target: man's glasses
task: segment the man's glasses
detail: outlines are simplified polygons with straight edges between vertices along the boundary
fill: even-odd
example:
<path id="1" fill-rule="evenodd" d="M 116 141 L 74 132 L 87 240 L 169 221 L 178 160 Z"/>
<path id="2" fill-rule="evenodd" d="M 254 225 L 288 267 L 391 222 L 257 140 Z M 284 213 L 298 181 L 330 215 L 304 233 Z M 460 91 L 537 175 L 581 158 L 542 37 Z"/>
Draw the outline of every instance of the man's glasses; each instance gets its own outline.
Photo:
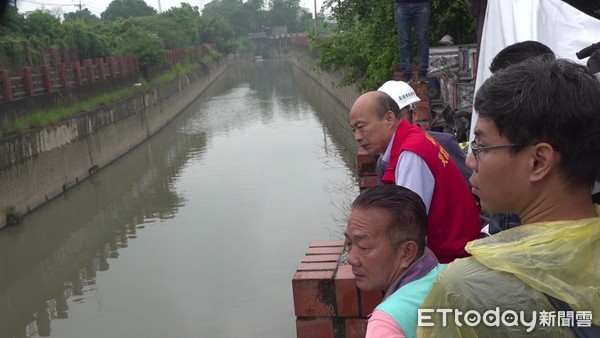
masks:
<path id="1" fill-rule="evenodd" d="M 485 146 L 481 147 L 476 144 L 474 139 L 470 144 L 471 150 L 477 162 L 478 160 L 479 162 L 479 153 L 488 151 L 518 147 L 523 145 L 517 144 L 506 144 L 489 146 Z"/>

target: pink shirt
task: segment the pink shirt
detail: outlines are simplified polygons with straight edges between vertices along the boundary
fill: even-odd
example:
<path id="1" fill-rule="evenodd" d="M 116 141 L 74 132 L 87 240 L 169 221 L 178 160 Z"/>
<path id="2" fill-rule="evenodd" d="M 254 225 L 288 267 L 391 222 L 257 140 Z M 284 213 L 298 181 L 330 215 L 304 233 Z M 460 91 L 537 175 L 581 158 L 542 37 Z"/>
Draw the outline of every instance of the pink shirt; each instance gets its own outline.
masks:
<path id="1" fill-rule="evenodd" d="M 385 312 L 380 310 L 375 310 L 369 318 L 365 338 L 406 338 L 406 336 L 402 329 L 392 317 Z"/>

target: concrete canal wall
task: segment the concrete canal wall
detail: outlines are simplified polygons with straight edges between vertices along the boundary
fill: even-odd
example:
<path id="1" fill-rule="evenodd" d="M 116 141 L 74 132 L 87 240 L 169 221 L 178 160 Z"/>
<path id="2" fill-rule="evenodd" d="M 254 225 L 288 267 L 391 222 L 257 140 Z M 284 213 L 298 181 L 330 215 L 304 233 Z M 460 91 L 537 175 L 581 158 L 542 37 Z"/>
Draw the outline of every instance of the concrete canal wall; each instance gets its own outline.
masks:
<path id="1" fill-rule="evenodd" d="M 144 141 L 163 127 L 198 97 L 227 67 L 229 63 L 246 62 L 251 58 L 239 56 L 231 56 L 225 59 L 177 78 L 156 88 L 98 108 L 93 110 L 77 114 L 63 121 L 41 129 L 35 129 L 0 140 L 0 229 L 6 225 L 7 214 L 23 215 L 52 199 L 113 161 Z"/>
<path id="2" fill-rule="evenodd" d="M 322 241 L 316 240 L 309 244 L 305 255 L 301 260 L 292 279 L 297 338 L 362 338 L 366 335 L 367 318 L 382 300 L 384 294 L 378 290 L 366 292 L 359 290 L 356 286 L 352 268 L 345 260 L 346 253 L 343 239 L 336 241 Z M 347 129 L 347 134 L 351 136 L 351 129 L 348 122 L 348 113 L 353 103 L 361 93 L 357 86 L 337 87 L 343 76 L 343 72 L 328 74 L 315 69 L 314 65 L 315 61 L 307 50 L 295 48 L 293 55 L 294 64 L 319 84 L 319 89 L 312 89 L 313 96 L 315 91 L 321 89 L 337 99 L 346 110 L 340 112 L 330 108 L 326 117 L 330 125 L 340 125 L 342 129 Z M 376 168 L 377 156 L 367 154 L 365 150 L 358 147 L 352 137 L 340 137 L 340 142 L 347 148 L 351 150 L 360 190 L 376 185 Z M 427 129 L 431 118 L 427 84 L 415 84 L 413 88 L 421 100 L 416 106 L 413 119 Z M 398 79 L 396 73 L 393 78 Z"/>
<path id="3" fill-rule="evenodd" d="M 315 66 L 316 58 L 311 55 L 307 48 L 295 47 L 291 52 L 292 62 L 308 76 L 312 78 L 321 85 L 322 90 L 326 91 L 330 95 L 335 98 L 347 109 L 346 114 L 350 109 L 354 101 L 363 93 L 360 90 L 358 85 L 354 84 L 349 86 L 339 87 L 338 86 L 344 76 L 344 71 L 339 71 L 332 73 L 328 73 L 320 70 Z"/>
<path id="4" fill-rule="evenodd" d="M 378 291 L 365 292 L 357 289 L 350 265 L 345 262 L 345 248 L 343 240 L 326 241 L 316 240 L 309 244 L 305 255 L 300 261 L 292 280 L 292 286 L 297 338 L 362 338 L 366 335 L 367 317 L 382 300 L 382 292 Z M 293 63 L 305 75 L 310 77 L 319 85 L 311 89 L 311 95 L 320 97 L 315 91 L 322 91 L 337 99 L 343 108 L 331 109 L 327 108 L 326 124 L 346 131 L 346 135 L 337 136 L 339 140 L 347 149 L 351 149 L 354 166 L 357 170 L 358 185 L 362 189 L 376 184 L 375 168 L 376 157 L 368 154 L 357 146 L 352 136 L 347 115 L 353 103 L 361 93 L 357 86 L 337 87 L 344 74 L 340 72 L 331 74 L 320 71 L 314 66 L 315 60 L 306 49 L 295 48 L 292 54 Z"/>

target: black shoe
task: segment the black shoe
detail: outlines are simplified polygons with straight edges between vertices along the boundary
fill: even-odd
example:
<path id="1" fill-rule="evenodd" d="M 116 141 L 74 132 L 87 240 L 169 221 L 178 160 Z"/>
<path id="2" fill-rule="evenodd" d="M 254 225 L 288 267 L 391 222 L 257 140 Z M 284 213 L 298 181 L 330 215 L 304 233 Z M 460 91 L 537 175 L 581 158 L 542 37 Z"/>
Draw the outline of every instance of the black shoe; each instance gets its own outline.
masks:
<path id="1" fill-rule="evenodd" d="M 402 78 L 402 81 L 408 83 L 409 85 L 412 81 L 412 74 L 404 74 Z"/>
<path id="2" fill-rule="evenodd" d="M 427 75 L 426 73 L 419 73 L 418 80 L 419 83 L 426 83 L 428 82 Z"/>

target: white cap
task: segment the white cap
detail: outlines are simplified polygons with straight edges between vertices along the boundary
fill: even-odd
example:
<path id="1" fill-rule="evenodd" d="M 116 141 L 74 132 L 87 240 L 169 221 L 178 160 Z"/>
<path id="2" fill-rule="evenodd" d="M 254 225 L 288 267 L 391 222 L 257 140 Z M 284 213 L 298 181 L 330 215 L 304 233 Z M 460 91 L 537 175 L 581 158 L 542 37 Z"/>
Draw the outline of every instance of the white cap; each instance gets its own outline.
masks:
<path id="1" fill-rule="evenodd" d="M 453 45 L 453 39 L 451 35 L 444 35 L 440 40 L 438 43 L 438 44 L 443 45 Z"/>
<path id="2" fill-rule="evenodd" d="M 421 101 L 411 86 L 405 82 L 401 81 L 396 81 L 390 80 L 383 84 L 378 90 L 387 94 L 392 97 L 399 107 L 401 109 L 409 105 Z"/>

